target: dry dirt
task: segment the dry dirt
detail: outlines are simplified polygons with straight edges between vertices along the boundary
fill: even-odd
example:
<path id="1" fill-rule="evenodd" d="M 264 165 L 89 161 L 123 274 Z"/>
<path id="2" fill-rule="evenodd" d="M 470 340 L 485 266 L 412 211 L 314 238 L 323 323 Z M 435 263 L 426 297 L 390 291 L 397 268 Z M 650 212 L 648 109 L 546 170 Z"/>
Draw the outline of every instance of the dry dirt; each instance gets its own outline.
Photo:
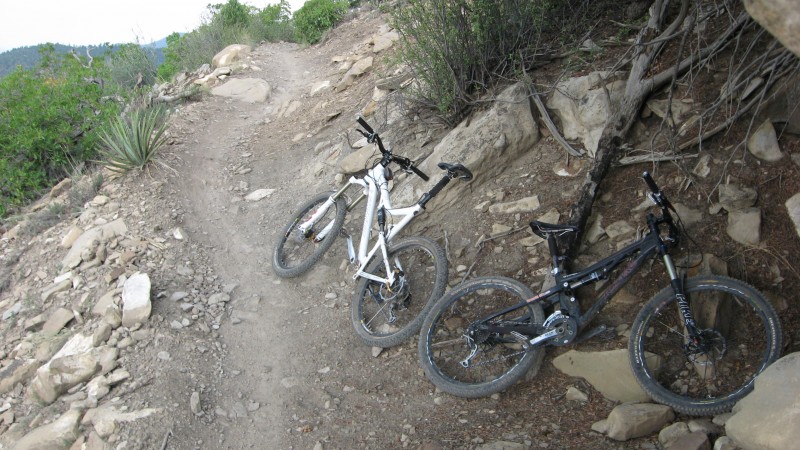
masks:
<path id="1" fill-rule="evenodd" d="M 317 142 L 337 140 L 355 128 L 354 117 L 370 99 L 374 82 L 387 67 L 385 61 L 346 92 L 307 96 L 313 82 L 340 78 L 332 59 L 375 32 L 383 19 L 374 11 L 338 27 L 323 44 L 304 49 L 292 44 L 264 44 L 252 56 L 258 70 L 245 75 L 266 79 L 275 91 L 267 104 L 251 104 L 215 97 L 181 106 L 174 119 L 165 160 L 173 169 L 128 176 L 123 182 L 127 204 L 150 203 L 141 220 L 162 232 L 180 225 L 187 237 L 173 257 L 175 263 L 206 268 L 204 283 L 235 286 L 229 310 L 218 331 L 170 330 L 169 322 L 183 315 L 177 304 L 161 297 L 154 300 L 154 324 L 160 336 L 145 350 L 129 354 L 124 362 L 134 378 L 148 381 L 131 395 L 131 406 L 165 407 L 166 413 L 124 425 L 120 435 L 129 448 L 209 449 L 270 448 L 475 448 L 486 442 L 513 441 L 535 448 L 655 448 L 656 436 L 618 443 L 589 430 L 592 423 L 606 417 L 614 405 L 581 380 L 566 377 L 552 367 L 551 358 L 568 349 L 549 350 L 538 376 L 492 398 L 465 400 L 438 393 L 424 377 L 417 362 L 416 339 L 372 357 L 372 349 L 361 344 L 350 326 L 349 307 L 353 285 L 351 268 L 339 268 L 345 256 L 344 242 L 338 243 L 308 275 L 291 281 L 276 278 L 270 265 L 275 233 L 284 225 L 294 207 L 313 194 L 334 187 L 332 163 L 313 151 Z M 606 224 L 619 219 L 643 223 L 630 209 L 642 202 L 643 185 L 637 175 L 644 169 L 653 169 L 672 199 L 706 212 L 704 222 L 694 230 L 695 242 L 728 262 L 733 275 L 790 300 L 790 310 L 782 314 L 788 350 L 797 350 L 797 308 L 794 301 L 800 278 L 787 263 L 800 249 L 782 202 L 800 189 L 797 165 L 759 165 L 745 157 L 746 166 L 732 166 L 731 172 L 761 193 L 765 250 L 746 250 L 726 238 L 724 215 L 709 216 L 707 196 L 722 173 L 715 173 L 687 191 L 674 192 L 683 168 L 669 164 L 615 169 L 601 190 L 611 196 L 597 206 Z M 511 224 L 471 207 L 485 200 L 513 200 L 537 193 L 545 211 L 553 207 L 566 216 L 585 169 L 575 178 L 557 177 L 552 168 L 564 159 L 564 152 L 546 136 L 537 148 L 507 170 L 507 176 L 477 185 L 461 206 L 445 212 L 440 222 L 415 229 L 451 246 L 451 285 L 462 277 L 453 270 L 459 265 L 472 266 L 473 275 L 508 275 L 535 286 L 540 280 L 530 275 L 546 261 L 542 246 L 532 252 L 515 243 L 524 233 L 488 243 L 479 251 L 474 245 L 497 222 L 519 227 L 535 217 L 519 216 Z M 667 284 L 658 265 L 635 280 L 635 290 L 645 298 Z M 173 274 L 155 275 L 153 291 L 169 295 L 192 284 Z M 631 323 L 634 312 L 611 304 L 597 320 L 610 325 Z M 580 345 L 578 349 L 625 348 L 624 338 L 609 336 Z M 277 189 L 271 196 L 258 202 L 240 201 L 243 193 L 262 188 Z M 278 119 L 274 113 L 285 101 L 297 99 L 303 105 L 291 116 Z M 570 385 L 590 394 L 586 404 L 568 402 L 563 395 Z M 188 402 L 193 391 L 200 392 L 202 415 L 192 415 Z M 730 155 L 723 141 L 707 150 L 724 160 Z M 156 360 L 154 353 L 169 350 L 171 360 Z M 592 247 L 584 259 L 596 257 L 601 248 Z M 336 111 L 342 114 L 328 122 L 325 117 Z M 774 284 L 776 266 L 783 281 Z M 292 138 L 302 132 L 307 135 L 295 143 Z M 798 147 L 788 138 L 783 144 Z"/>

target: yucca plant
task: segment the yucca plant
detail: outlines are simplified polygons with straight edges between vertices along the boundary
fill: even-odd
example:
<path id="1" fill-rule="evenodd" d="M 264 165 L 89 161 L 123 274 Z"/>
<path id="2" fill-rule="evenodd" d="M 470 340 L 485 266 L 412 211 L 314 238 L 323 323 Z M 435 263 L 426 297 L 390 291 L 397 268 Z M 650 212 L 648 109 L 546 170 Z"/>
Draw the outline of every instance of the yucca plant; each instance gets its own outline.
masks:
<path id="1" fill-rule="evenodd" d="M 137 168 L 141 170 L 149 163 L 154 161 L 157 153 L 166 141 L 166 130 L 168 125 L 166 109 L 159 106 L 136 110 L 129 114 L 127 119 L 123 117 L 118 117 L 112 120 L 100 134 L 100 138 L 103 148 L 100 152 L 104 159 L 103 164 L 112 171 L 119 172 L 126 172 Z"/>

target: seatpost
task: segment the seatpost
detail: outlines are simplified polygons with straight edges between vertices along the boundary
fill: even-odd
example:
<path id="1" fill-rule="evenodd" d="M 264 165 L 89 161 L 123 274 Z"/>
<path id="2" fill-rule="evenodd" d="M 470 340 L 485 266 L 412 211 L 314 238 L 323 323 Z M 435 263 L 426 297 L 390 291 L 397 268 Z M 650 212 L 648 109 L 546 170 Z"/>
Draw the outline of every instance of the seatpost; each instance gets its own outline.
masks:
<path id="1" fill-rule="evenodd" d="M 424 210 L 426 205 L 433 197 L 434 197 L 451 181 L 452 177 L 448 172 L 440 180 L 430 191 L 423 194 L 418 203 Z"/>
<path id="2" fill-rule="evenodd" d="M 559 258 L 556 240 L 552 233 L 547 233 L 547 240 L 550 253 L 552 258 L 553 274 L 555 275 L 560 272 Z"/>

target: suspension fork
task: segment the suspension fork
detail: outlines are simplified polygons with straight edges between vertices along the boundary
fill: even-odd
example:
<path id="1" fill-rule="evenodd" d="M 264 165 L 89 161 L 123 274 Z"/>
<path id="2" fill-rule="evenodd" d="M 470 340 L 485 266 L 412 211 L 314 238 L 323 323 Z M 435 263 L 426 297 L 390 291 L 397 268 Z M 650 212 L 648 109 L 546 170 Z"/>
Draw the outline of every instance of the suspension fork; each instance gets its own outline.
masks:
<path id="1" fill-rule="evenodd" d="M 678 274 L 670 255 L 666 252 L 662 254 L 662 258 L 667 270 L 667 272 L 671 280 L 671 284 L 674 294 L 678 301 L 678 306 L 684 321 L 684 326 L 686 327 L 690 340 L 695 339 L 699 334 L 690 306 L 685 294 L 685 288 L 682 277 Z"/>
<path id="2" fill-rule="evenodd" d="M 299 225 L 298 229 L 305 235 L 308 230 L 313 227 L 316 223 L 327 211 L 344 193 L 350 186 L 349 184 L 345 184 L 345 185 L 329 197 L 311 216 L 308 220 Z M 332 222 L 318 234 L 324 237 L 327 233 L 332 225 Z"/>

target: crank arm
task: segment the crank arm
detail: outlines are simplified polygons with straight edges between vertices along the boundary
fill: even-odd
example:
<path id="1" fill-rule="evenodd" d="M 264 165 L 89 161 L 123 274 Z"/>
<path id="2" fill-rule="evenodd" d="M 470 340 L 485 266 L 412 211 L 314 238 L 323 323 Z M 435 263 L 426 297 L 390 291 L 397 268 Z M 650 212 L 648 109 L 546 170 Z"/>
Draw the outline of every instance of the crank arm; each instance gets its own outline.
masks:
<path id="1" fill-rule="evenodd" d="M 554 329 L 550 331 L 540 335 L 530 340 L 529 342 L 531 345 L 535 345 L 541 342 L 555 338 L 555 337 L 559 335 L 558 330 Z"/>

